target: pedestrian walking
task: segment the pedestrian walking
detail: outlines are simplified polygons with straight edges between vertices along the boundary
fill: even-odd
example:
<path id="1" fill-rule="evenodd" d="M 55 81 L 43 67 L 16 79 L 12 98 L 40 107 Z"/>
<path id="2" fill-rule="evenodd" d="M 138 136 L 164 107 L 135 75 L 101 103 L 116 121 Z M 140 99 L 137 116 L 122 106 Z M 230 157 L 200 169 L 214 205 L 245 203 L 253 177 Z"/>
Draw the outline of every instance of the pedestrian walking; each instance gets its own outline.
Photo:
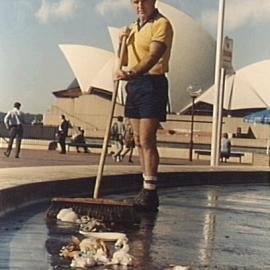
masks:
<path id="1" fill-rule="evenodd" d="M 133 162 L 132 158 L 133 154 L 133 151 L 135 147 L 135 143 L 134 138 L 132 126 L 131 127 L 130 121 L 128 121 L 125 128 L 124 141 L 124 148 L 121 155 L 121 159 L 123 160 L 126 155 L 129 154 L 128 156 L 128 160 L 131 164 Z"/>
<path id="2" fill-rule="evenodd" d="M 135 141 L 139 154 L 143 177 L 144 182 L 142 191 L 133 199 L 134 206 L 141 210 L 156 211 L 159 205 L 159 200 L 157 190 L 157 182 L 159 158 L 156 141 L 156 133 L 161 121 L 166 121 L 166 108 L 168 100 L 168 82 L 165 75 L 168 71 L 169 61 L 173 35 L 173 30 L 170 21 L 165 17 L 155 8 L 156 0 L 130 0 L 138 16 L 138 20 L 129 27 L 124 28 L 120 32 L 120 41 L 126 36 L 126 50 L 124 62 L 127 68 L 116 71 L 115 80 L 126 80 L 127 84 L 126 88 L 127 94 L 125 109 L 125 117 L 129 118 L 134 132 Z"/>
<path id="3" fill-rule="evenodd" d="M 122 162 L 121 153 L 123 149 L 124 142 L 125 126 L 123 120 L 123 116 L 117 116 L 117 121 L 114 122 L 112 126 L 111 134 L 112 144 L 114 145 L 114 149 L 115 151 L 113 155 L 112 156 L 115 162 Z"/>
<path id="4" fill-rule="evenodd" d="M 10 156 L 12 149 L 14 139 L 16 138 L 15 158 L 19 158 L 19 156 L 21 148 L 21 143 L 23 136 L 23 124 L 25 123 L 24 116 L 23 112 L 20 110 L 21 106 L 20 102 L 15 102 L 14 105 L 13 109 L 8 112 L 5 116 L 4 118 L 4 122 L 6 127 L 9 131 L 9 140 L 7 149 L 4 153 L 5 156 L 8 157 Z"/>

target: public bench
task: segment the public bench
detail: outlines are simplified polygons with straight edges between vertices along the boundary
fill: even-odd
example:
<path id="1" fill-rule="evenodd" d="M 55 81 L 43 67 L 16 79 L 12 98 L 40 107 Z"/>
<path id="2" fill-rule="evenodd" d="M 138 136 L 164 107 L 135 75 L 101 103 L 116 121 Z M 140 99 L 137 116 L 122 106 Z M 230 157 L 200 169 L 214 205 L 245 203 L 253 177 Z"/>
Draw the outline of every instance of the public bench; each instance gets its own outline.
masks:
<path id="1" fill-rule="evenodd" d="M 223 157 L 225 158 L 225 163 L 230 157 L 234 157 L 239 158 L 239 163 L 241 163 L 242 159 L 242 158 L 245 154 L 241 152 L 232 152 L 228 155 L 230 156 L 227 158 Z M 211 155 L 211 151 L 209 150 L 195 150 L 195 154 L 197 154 L 197 158 L 198 160 L 200 155 L 205 155 L 209 156 Z"/>
<path id="2" fill-rule="evenodd" d="M 80 143 L 72 142 L 68 142 L 67 144 L 66 142 L 68 152 L 70 151 L 70 147 L 82 147 L 82 148 L 86 147 L 91 149 L 92 148 L 102 148 L 103 145 L 99 143 Z"/>

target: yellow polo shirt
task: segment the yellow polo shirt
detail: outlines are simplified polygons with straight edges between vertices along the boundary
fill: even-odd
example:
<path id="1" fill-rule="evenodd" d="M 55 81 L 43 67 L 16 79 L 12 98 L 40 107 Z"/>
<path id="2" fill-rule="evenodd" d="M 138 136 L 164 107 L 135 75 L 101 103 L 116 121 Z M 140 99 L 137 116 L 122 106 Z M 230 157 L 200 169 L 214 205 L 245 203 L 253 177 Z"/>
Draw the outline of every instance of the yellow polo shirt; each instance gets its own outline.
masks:
<path id="1" fill-rule="evenodd" d="M 161 14 L 156 10 L 152 18 L 151 18 L 140 28 L 137 23 L 131 24 L 131 31 L 127 40 L 128 69 L 131 69 L 141 61 L 149 52 L 151 42 L 159 42 L 163 43 L 167 47 L 163 55 L 157 63 L 149 70 L 147 74 L 154 75 L 161 75 L 169 71 L 169 61 L 172 43 L 173 34 L 173 30 L 171 25 L 168 19 Z"/>

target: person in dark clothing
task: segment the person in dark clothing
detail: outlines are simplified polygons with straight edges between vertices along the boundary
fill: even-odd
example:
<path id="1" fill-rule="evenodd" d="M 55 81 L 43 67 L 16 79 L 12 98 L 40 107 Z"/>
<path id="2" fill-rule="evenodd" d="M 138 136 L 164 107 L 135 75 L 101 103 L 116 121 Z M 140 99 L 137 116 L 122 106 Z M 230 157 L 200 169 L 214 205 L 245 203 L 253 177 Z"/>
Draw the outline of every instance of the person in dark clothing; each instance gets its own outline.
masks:
<path id="1" fill-rule="evenodd" d="M 9 129 L 9 140 L 7 149 L 4 153 L 5 157 L 9 157 L 12 150 L 12 147 L 14 139 L 16 138 L 16 143 L 15 158 L 19 158 L 19 155 L 21 147 L 21 143 L 23 135 L 23 124 L 25 123 L 24 118 L 24 114 L 20 110 L 21 105 L 18 101 L 14 103 L 14 108 L 7 113 L 4 119 L 4 122 L 7 129 Z"/>
<path id="2" fill-rule="evenodd" d="M 80 127 L 78 127 L 78 131 L 72 136 L 71 141 L 72 142 L 76 143 L 85 144 L 86 142 L 84 134 L 86 132 Z M 81 146 L 82 147 L 84 148 L 84 153 L 88 153 L 90 152 L 87 147 L 88 146 Z M 81 147 L 79 146 L 76 146 L 76 149 L 79 154 L 80 152 L 79 148 Z"/>
<path id="3" fill-rule="evenodd" d="M 60 154 L 66 154 L 66 138 L 68 134 L 68 130 L 71 126 L 69 121 L 67 119 L 66 121 L 65 115 L 61 115 L 61 122 L 58 129 L 58 141 L 60 145 L 61 149 Z"/>

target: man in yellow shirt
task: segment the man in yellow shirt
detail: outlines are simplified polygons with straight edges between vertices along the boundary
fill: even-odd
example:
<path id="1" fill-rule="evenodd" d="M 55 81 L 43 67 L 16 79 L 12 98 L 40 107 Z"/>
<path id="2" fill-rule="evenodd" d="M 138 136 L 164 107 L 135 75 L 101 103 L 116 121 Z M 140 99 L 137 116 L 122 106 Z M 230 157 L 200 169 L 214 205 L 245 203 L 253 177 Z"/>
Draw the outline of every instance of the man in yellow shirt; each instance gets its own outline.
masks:
<path id="1" fill-rule="evenodd" d="M 155 7 L 156 0 L 131 0 L 133 6 L 138 15 L 138 20 L 128 28 L 121 29 L 120 38 L 127 35 L 125 59 L 124 63 L 127 67 L 116 72 L 116 79 L 121 80 L 127 80 L 127 96 L 125 110 L 125 116 L 129 118 L 134 132 L 134 137 L 137 148 L 138 147 L 144 182 L 142 191 L 134 198 L 134 206 L 140 209 L 150 211 L 156 211 L 159 205 L 159 201 L 157 191 L 157 179 L 159 160 L 159 156 L 156 143 L 156 134 L 160 121 L 166 121 L 166 108 L 168 100 L 168 82 L 165 75 L 168 71 L 169 60 L 172 43 L 173 33 L 172 27 L 168 19 L 161 14 Z"/>

